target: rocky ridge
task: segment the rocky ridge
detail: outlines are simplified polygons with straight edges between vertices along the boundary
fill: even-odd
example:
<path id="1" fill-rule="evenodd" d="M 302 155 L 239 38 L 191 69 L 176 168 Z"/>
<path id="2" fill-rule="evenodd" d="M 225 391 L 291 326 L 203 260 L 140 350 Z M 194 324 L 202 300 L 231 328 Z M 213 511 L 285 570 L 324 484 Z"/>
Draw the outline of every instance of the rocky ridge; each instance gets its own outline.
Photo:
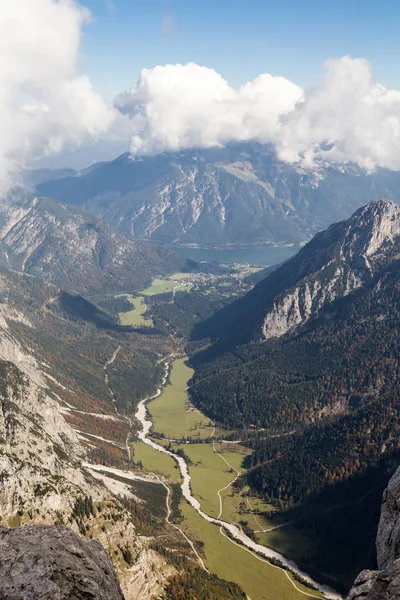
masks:
<path id="1" fill-rule="evenodd" d="M 378 571 L 366 570 L 362 571 L 355 581 L 347 600 L 397 600 L 400 596 L 400 467 L 391 479 L 383 497 L 382 509 L 377 538 L 377 553 Z"/>
<path id="2" fill-rule="evenodd" d="M 262 325 L 262 334 L 264 338 L 279 337 L 311 318 L 317 316 L 322 307 L 332 303 L 336 298 L 343 297 L 371 281 L 382 265 L 396 257 L 400 248 L 400 208 L 392 202 L 383 200 L 374 202 L 360 209 L 347 221 L 334 225 L 314 238 L 300 253 L 289 262 L 293 270 L 291 277 L 297 280 L 294 286 L 276 297 L 270 310 L 265 314 Z"/>
<path id="3" fill-rule="evenodd" d="M 200 324 L 194 332 L 194 337 L 228 338 L 230 346 L 254 340 L 261 340 L 280 337 L 318 316 L 322 309 L 326 309 L 338 299 L 343 298 L 361 287 L 369 285 L 384 267 L 398 259 L 400 250 L 400 207 L 393 202 L 388 200 L 377 200 L 361 208 L 349 219 L 335 224 L 319 233 L 294 256 L 272 272 L 243 297 L 224 308 L 207 322 Z"/>

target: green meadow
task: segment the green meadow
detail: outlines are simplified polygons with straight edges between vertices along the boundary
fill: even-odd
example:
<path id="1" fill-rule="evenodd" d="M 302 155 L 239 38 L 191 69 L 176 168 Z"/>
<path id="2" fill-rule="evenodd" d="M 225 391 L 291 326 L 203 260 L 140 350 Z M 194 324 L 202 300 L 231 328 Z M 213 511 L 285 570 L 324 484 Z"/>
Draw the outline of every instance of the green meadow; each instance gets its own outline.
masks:
<path id="1" fill-rule="evenodd" d="M 180 508 L 185 520 L 180 526 L 192 540 L 198 540 L 204 543 L 203 552 L 207 568 L 226 580 L 233 581 L 241 585 L 251 600 L 305 600 L 310 593 L 322 599 L 323 595 L 295 582 L 300 589 L 304 590 L 305 594 L 296 590 L 292 583 L 291 575 L 275 567 L 265 560 L 258 557 L 241 546 L 235 544 L 222 534 L 218 527 L 206 521 L 186 502 L 182 502 Z"/>
<path id="2" fill-rule="evenodd" d="M 167 439 L 180 439 L 184 438 L 205 439 L 211 436 L 213 431 L 213 427 L 209 425 L 209 419 L 200 412 L 192 407 L 189 400 L 187 389 L 188 382 L 192 375 L 193 370 L 185 364 L 185 358 L 174 360 L 171 372 L 170 381 L 166 386 L 163 392 L 159 397 L 148 404 L 148 409 L 153 421 L 153 428 L 154 432 L 164 434 Z"/>
<path id="3" fill-rule="evenodd" d="M 145 289 L 140 291 L 141 294 L 146 295 L 154 295 L 166 293 L 171 292 L 175 289 L 181 291 L 186 291 L 193 287 L 189 284 L 181 283 L 180 280 L 189 275 L 187 274 L 179 273 L 174 275 L 173 274 L 173 278 L 163 279 L 154 279 L 151 286 Z"/>
<path id="4" fill-rule="evenodd" d="M 133 306 L 132 310 L 127 312 L 119 313 L 119 320 L 121 325 L 128 326 L 151 326 L 153 323 L 151 319 L 146 319 L 144 315 L 147 309 L 144 297 L 140 296 L 135 297 L 130 294 L 120 294 L 116 297 L 126 297 L 127 299 Z"/>
<path id="5" fill-rule="evenodd" d="M 219 513 L 220 507 L 218 492 L 234 480 L 236 476 L 236 472 L 231 470 L 221 457 L 215 452 L 211 443 L 205 444 L 192 444 L 178 445 L 174 444 L 174 448 L 182 448 L 192 463 L 189 468 L 191 477 L 192 491 L 195 497 L 199 500 L 203 510 L 211 516 L 217 517 Z M 242 471 L 241 465 L 244 455 L 238 448 L 236 452 L 229 452 L 223 451 L 221 444 L 215 444 L 218 451 L 222 450 L 221 454 L 232 466 Z M 222 497 L 226 494 L 231 494 L 232 490 L 229 487 L 225 492 L 221 492 Z"/>
<path id="6" fill-rule="evenodd" d="M 135 463 L 141 462 L 144 469 L 153 472 L 163 475 L 173 482 L 180 482 L 180 471 L 174 459 L 170 456 L 156 450 L 150 446 L 139 441 L 132 444 L 133 455 L 133 459 Z"/>

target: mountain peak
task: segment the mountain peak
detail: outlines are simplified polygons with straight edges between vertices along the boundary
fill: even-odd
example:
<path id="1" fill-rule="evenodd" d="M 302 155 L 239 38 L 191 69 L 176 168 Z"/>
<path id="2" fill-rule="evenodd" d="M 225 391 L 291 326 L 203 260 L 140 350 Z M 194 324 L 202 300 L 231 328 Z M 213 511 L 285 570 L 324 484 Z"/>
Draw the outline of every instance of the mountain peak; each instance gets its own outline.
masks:
<path id="1" fill-rule="evenodd" d="M 382 199 L 378 200 L 374 200 L 357 210 L 348 221 L 351 226 L 368 227 L 372 226 L 376 228 L 380 228 L 389 222 L 400 222 L 400 207 L 393 201 L 386 199 Z"/>
<path id="2" fill-rule="evenodd" d="M 357 210 L 348 220 L 339 222 L 319 233 L 295 255 L 258 284 L 250 293 L 222 311 L 208 323 L 199 327 L 199 334 L 227 339 L 228 344 L 242 343 L 254 339 L 279 337 L 293 330 L 319 314 L 322 308 L 360 288 L 369 285 L 377 274 L 394 260 L 400 252 L 400 207 L 388 200 L 376 200 Z"/>
<path id="3" fill-rule="evenodd" d="M 317 236 L 283 267 L 275 272 L 279 279 L 280 271 L 286 276 L 282 279 L 285 283 L 275 296 L 265 314 L 263 322 L 263 335 L 267 338 L 282 335 L 316 316 L 323 307 L 363 286 L 367 285 L 381 268 L 390 263 L 398 254 L 400 246 L 400 207 L 390 200 L 376 200 L 357 210 L 350 219 L 332 226 Z"/>
<path id="4" fill-rule="evenodd" d="M 356 254 L 367 259 L 368 266 L 371 268 L 370 261 L 370 257 L 392 246 L 400 234 L 400 207 L 390 200 L 376 200 L 357 210 L 354 214 L 347 222 L 346 233 L 346 237 L 350 243 L 349 248 L 352 257 Z"/>

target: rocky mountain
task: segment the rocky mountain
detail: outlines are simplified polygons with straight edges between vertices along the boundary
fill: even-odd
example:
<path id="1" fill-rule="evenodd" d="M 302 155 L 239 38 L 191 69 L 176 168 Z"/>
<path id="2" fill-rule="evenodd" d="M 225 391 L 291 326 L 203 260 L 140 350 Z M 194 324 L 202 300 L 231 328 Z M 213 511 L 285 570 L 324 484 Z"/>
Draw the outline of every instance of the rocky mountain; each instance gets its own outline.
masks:
<path id="1" fill-rule="evenodd" d="M 27 526 L 23 528 L 9 529 L 0 526 L 0 596 L 5 599 L 18 598 L 32 600 L 56 598 L 60 600 L 124 600 L 123 594 L 110 558 L 103 547 L 99 542 L 82 538 L 67 527 L 41 526 Z"/>
<path id="2" fill-rule="evenodd" d="M 65 177 L 60 177 L 60 171 L 37 176 L 39 194 L 77 205 L 97 214 L 122 233 L 164 244 L 211 246 L 215 247 L 264 245 L 274 243 L 298 243 L 308 239 L 318 231 L 341 219 L 347 218 L 364 203 L 379 198 L 400 199 L 400 174 L 382 170 L 370 174 L 350 165 L 329 166 L 321 164 L 311 169 L 279 162 L 272 147 L 253 143 L 238 143 L 217 149 L 191 150 L 132 160 L 127 153 L 113 161 L 99 164 Z"/>
<path id="3" fill-rule="evenodd" d="M 103 292 L 139 289 L 146 287 L 154 276 L 184 269 L 185 261 L 173 251 L 139 241 L 135 241 L 113 230 L 99 219 L 90 214 L 70 206 L 62 205 L 50 199 L 38 197 L 24 201 L 2 205 L 0 212 L 0 257 L 4 265 L 14 270 L 34 275 L 73 291 L 84 292 L 99 290 Z"/>
<path id="4" fill-rule="evenodd" d="M 353 587 L 348 596 L 347 600 L 394 600 L 400 597 L 400 479 L 400 467 L 389 483 L 388 487 L 384 494 L 377 539 L 377 556 L 378 570 L 374 571 L 366 570 L 362 571 L 356 580 Z"/>
<path id="5" fill-rule="evenodd" d="M 318 315 L 322 308 L 360 288 L 369 285 L 382 268 L 398 257 L 400 246 L 400 207 L 391 201 L 382 200 L 372 202 L 356 211 L 350 219 L 334 224 L 324 231 L 319 233 L 294 256 L 256 285 L 251 292 L 216 315 L 210 322 L 201 324 L 194 337 L 222 337 L 228 334 L 232 339 L 231 343 L 278 337 L 287 333 Z"/>

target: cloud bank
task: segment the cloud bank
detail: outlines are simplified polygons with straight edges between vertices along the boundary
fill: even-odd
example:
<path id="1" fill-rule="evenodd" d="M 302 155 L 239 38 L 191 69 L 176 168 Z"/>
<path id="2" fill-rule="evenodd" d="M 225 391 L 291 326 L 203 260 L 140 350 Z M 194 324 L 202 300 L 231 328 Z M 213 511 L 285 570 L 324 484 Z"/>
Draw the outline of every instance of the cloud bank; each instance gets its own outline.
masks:
<path id="1" fill-rule="evenodd" d="M 87 136 L 96 137 L 105 131 L 114 120 L 114 109 L 106 105 L 102 97 L 94 91 L 88 77 L 76 76 L 76 69 L 82 24 L 89 19 L 89 13 L 72 0 L 14 0 L 2 2 L 0 10 L 0 120 L 1 124 L 0 147 L 0 194 L 6 192 L 12 185 L 18 172 L 34 159 L 60 151 L 63 147 L 80 144 Z"/>
<path id="2" fill-rule="evenodd" d="M 291 109 L 303 92 L 299 87 L 286 79 L 264 74 L 235 91 L 215 70 L 192 63 L 184 64 L 158 66 L 152 69 L 144 69 L 137 84 L 130 90 L 118 96 L 115 105 L 123 114 L 131 116 L 133 133 L 131 144 L 131 151 L 134 155 L 153 154 L 169 150 L 179 150 L 192 147 L 209 147 L 221 145 L 233 140 L 246 140 L 257 139 L 268 141 L 275 138 L 280 115 Z"/>
<path id="3" fill-rule="evenodd" d="M 388 89 L 375 81 L 369 61 L 345 57 L 327 60 L 324 66 L 324 74 L 316 86 L 304 91 L 286 78 L 263 74 L 235 90 L 216 71 L 193 63 L 161 66 L 143 70 L 136 85 L 116 98 L 115 104 L 119 111 L 130 117 L 132 130 L 131 152 L 134 156 L 155 154 L 166 151 L 175 151 L 187 148 L 220 146 L 230 141 L 254 140 L 274 143 L 280 158 L 288 162 L 300 161 L 310 165 L 319 160 L 331 162 L 352 162 L 370 170 L 378 166 L 400 170 L 400 91 Z"/>

